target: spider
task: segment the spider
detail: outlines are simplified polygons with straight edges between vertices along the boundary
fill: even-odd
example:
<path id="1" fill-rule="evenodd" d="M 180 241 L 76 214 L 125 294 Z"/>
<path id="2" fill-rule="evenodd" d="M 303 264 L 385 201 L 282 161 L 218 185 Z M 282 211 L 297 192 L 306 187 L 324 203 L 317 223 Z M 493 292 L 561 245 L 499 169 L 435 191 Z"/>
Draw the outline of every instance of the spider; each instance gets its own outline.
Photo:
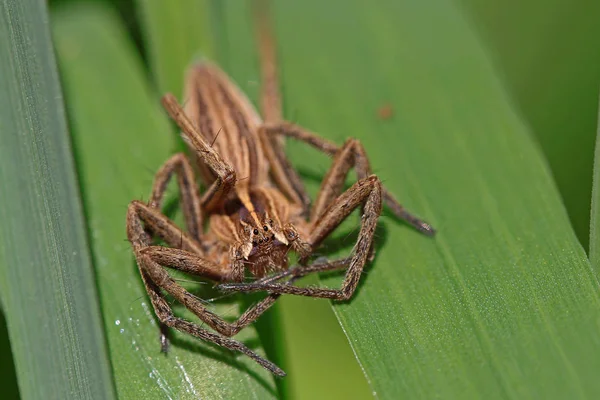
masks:
<path id="1" fill-rule="evenodd" d="M 364 267 L 374 256 L 373 241 L 376 224 L 384 203 L 393 214 L 427 235 L 435 234 L 432 227 L 405 210 L 371 173 L 365 149 L 357 139 L 349 139 L 340 147 L 299 126 L 281 119 L 281 105 L 277 82 L 274 45 L 267 24 L 263 21 L 258 26 L 262 81 L 261 96 L 263 121 L 243 92 L 215 65 L 208 62 L 199 63 L 188 70 L 185 88 L 186 107 L 181 107 L 173 95 L 167 93 L 162 100 L 163 106 L 179 127 L 194 156 L 192 161 L 183 153 L 175 154 L 156 173 L 149 202 L 131 201 L 126 218 L 127 231 L 142 279 L 157 317 L 163 327 L 170 327 L 225 348 L 243 353 L 276 375 L 284 377 L 286 372 L 231 337 L 260 317 L 283 293 L 341 300 L 351 299 Z M 235 322 L 228 322 L 205 307 L 201 300 L 184 289 L 167 272 L 168 267 L 221 284 L 220 289 L 232 291 L 269 291 L 268 295 L 248 309 Z M 313 206 L 298 174 L 288 160 L 282 146 L 284 137 L 300 140 L 334 158 Z M 358 239 L 351 256 L 340 260 L 308 262 L 309 257 L 342 221 L 358 207 L 362 213 Z M 339 289 L 297 287 L 292 284 L 296 279 L 312 273 L 346 268 L 345 279 Z M 187 231 L 183 231 L 161 212 L 166 186 L 175 174 Z M 169 294 L 193 313 L 212 330 L 175 316 L 162 291 Z M 359 180 L 342 193 L 346 176 L 353 167 Z M 288 268 L 288 254 L 291 250 L 299 255 L 300 267 Z M 242 284 L 247 271 L 258 280 L 248 284 Z M 205 191 L 200 195 L 194 163 Z M 168 344 L 166 336 L 161 335 L 162 350 L 166 352 Z M 155 236 L 168 246 L 154 245 Z"/>

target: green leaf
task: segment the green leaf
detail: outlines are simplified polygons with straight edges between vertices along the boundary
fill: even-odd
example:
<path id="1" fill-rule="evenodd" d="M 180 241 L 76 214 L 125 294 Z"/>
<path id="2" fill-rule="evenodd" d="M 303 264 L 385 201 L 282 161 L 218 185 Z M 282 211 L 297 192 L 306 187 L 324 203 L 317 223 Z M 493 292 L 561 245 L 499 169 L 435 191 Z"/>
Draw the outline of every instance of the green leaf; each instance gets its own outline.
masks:
<path id="1" fill-rule="evenodd" d="M 180 97 L 183 92 L 183 79 L 184 73 L 191 60 L 205 56 L 212 56 L 212 37 L 209 24 L 210 10 L 207 0 L 183 0 L 167 3 L 161 0 L 137 1 L 141 22 L 149 58 L 149 62 L 159 93 L 171 92 Z"/>
<path id="2" fill-rule="evenodd" d="M 180 334 L 172 335 L 172 346 L 168 355 L 161 355 L 155 318 L 139 276 L 125 232 L 125 214 L 129 202 L 134 199 L 142 199 L 150 192 L 153 174 L 172 152 L 175 145 L 168 122 L 159 105 L 159 95 L 150 90 L 139 58 L 115 15 L 99 5 L 90 5 L 65 8 L 53 15 L 55 40 L 65 84 L 70 116 L 73 122 L 75 147 L 84 194 L 84 202 L 89 221 L 104 317 L 119 397 L 136 399 L 143 398 L 269 398 L 274 396 L 275 386 L 272 375 L 250 360 Z M 256 333 L 250 328 L 237 337 L 251 345 L 256 342 Z M 237 308 L 229 302 L 216 307 L 216 311 L 235 313 Z M 189 318 L 190 313 L 177 308 L 176 313 Z"/>
<path id="3" fill-rule="evenodd" d="M 594 166 L 593 177 L 590 228 L 590 237 L 589 241 L 590 245 L 589 254 L 589 258 L 594 271 L 597 276 L 600 272 L 600 109 L 598 115 L 597 135 L 596 140 Z"/>
<path id="4" fill-rule="evenodd" d="M 439 1 L 434 8 L 422 2 L 381 1 L 377 7 L 364 7 L 361 1 L 300 2 L 276 1 L 277 36 L 281 53 L 287 117 L 341 143 L 348 136 L 360 137 L 371 157 L 373 168 L 405 205 L 434 224 L 440 231 L 434 240 L 426 238 L 390 218 L 383 218 L 377 259 L 366 274 L 354 300 L 334 307 L 375 392 L 382 398 L 538 398 L 598 397 L 600 388 L 594 373 L 600 366 L 596 354 L 600 345 L 597 333 L 600 314 L 597 283 L 582 248 L 572 230 L 551 176 L 524 123 L 516 112 L 484 48 L 454 1 Z M 245 25 L 225 23 L 230 45 L 229 60 L 235 77 L 242 82 L 250 74 L 245 50 L 248 32 Z M 298 145 L 292 147 L 293 160 L 314 175 L 321 177 L 328 163 Z M 378 117 L 378 108 L 390 104 L 395 115 L 386 121 Z M 356 224 L 356 220 L 337 236 L 341 241 Z"/>
<path id="5" fill-rule="evenodd" d="M 17 372 L 21 397 L 28 399 L 112 399 L 114 394 L 90 256 L 63 107 L 60 87 L 51 43 L 45 2 L 30 0 L 2 0 L 0 6 L 0 129 L 4 133 L 0 151 L 0 221 L 0 291 Z"/>
<path id="6" fill-rule="evenodd" d="M 599 319 L 598 282 L 570 225 L 545 161 L 532 140 L 531 121 L 541 121 L 542 109 L 564 125 L 568 113 L 558 105 L 543 108 L 532 96 L 524 99 L 539 108 L 525 112 L 512 103 L 505 83 L 458 1 L 440 0 L 435 7 L 417 1 L 401 2 L 382 0 L 375 8 L 358 1 L 276 1 L 276 21 L 287 117 L 339 143 L 351 135 L 363 140 L 375 171 L 407 207 L 431 221 L 441 232 L 434 240 L 423 237 L 386 215 L 378 232 L 377 259 L 364 275 L 358 293 L 351 302 L 334 306 L 375 393 L 381 398 L 528 398 L 597 398 L 600 390 L 596 381 Z M 94 28 L 88 21 L 109 19 L 92 10 L 86 20 L 76 25 L 72 14 L 64 16 L 66 49 L 71 48 L 70 87 L 72 117 L 79 132 L 97 132 L 93 139 L 80 133 L 75 139 L 82 167 L 86 207 L 93 224 L 95 259 L 106 262 L 98 272 L 119 394 L 138 398 L 150 392 L 162 395 L 159 382 L 148 380 L 147 371 L 168 377 L 167 395 L 185 397 L 186 384 L 177 385 L 172 359 L 156 359 L 156 334 L 140 305 L 145 299 L 127 245 L 117 248 L 113 237 L 124 237 L 121 219 L 128 201 L 147 194 L 153 172 L 176 146 L 168 137 L 169 128 L 153 103 L 159 94 L 148 93 L 130 45 L 118 52 L 134 66 L 121 76 L 112 56 L 99 50 L 111 36 L 119 44 L 125 41 L 118 27 L 105 22 Z M 256 100 L 258 73 L 247 4 L 212 2 L 210 8 L 190 2 L 189 14 L 176 3 L 163 14 L 142 10 L 151 69 L 160 89 L 180 93 L 184 66 L 197 47 L 214 56 L 250 96 Z M 336 375 L 356 383 L 346 372 L 357 365 L 336 357 L 331 349 L 323 346 L 322 333 L 308 328 L 332 329 L 308 312 L 310 307 L 296 308 L 297 318 L 283 308 L 283 332 L 273 335 L 290 366 L 301 366 L 300 358 L 319 361 L 334 368 L 314 368 L 314 383 L 327 398 L 343 397 Z M 288 143 L 293 162 L 299 165 L 313 195 L 330 162 L 300 144 Z M 332 258 L 351 249 L 358 220 L 350 218 L 322 251 Z M 190 376 L 231 390 L 228 372 L 207 380 L 226 360 L 219 358 L 211 370 L 199 367 Z M 201 21 L 197 40 L 187 33 L 195 17 Z M 281 303 L 321 304 L 325 301 L 287 298 Z M 194 354 L 184 366 L 208 363 L 201 354 Z M 391 118 L 381 119 L 377 111 L 388 104 L 394 112 Z M 132 338 L 145 346 L 139 353 L 123 342 Z M 573 182 L 578 205 L 585 187 Z M 301 355 L 289 348 L 302 340 L 304 350 Z M 131 314 L 133 323 L 117 328 L 114 320 L 125 321 Z M 184 345 L 173 350 L 186 357 L 191 350 Z M 311 393 L 292 386 L 284 394 Z M 287 381 L 305 372 L 291 368 Z M 322 278 L 327 285 L 339 284 L 340 278 Z M 585 215 L 583 208 L 571 205 L 570 211 Z M 147 175 L 139 175 L 140 165 L 146 165 Z M 561 93 L 570 93 L 570 86 L 561 86 Z M 536 131 L 549 125 L 533 124 Z M 576 169 L 590 173 L 583 164 Z"/>
<path id="7" fill-rule="evenodd" d="M 596 51 L 600 44 L 600 2 L 551 0 L 511 0 L 499 2 L 472 0 L 460 0 L 474 25 L 479 31 L 500 70 L 506 88 L 510 91 L 516 107 L 539 142 L 546 156 L 566 207 L 574 229 L 581 243 L 587 248 L 589 233 L 589 215 L 596 116 L 598 100 L 597 91 L 600 84 L 600 52 Z"/>

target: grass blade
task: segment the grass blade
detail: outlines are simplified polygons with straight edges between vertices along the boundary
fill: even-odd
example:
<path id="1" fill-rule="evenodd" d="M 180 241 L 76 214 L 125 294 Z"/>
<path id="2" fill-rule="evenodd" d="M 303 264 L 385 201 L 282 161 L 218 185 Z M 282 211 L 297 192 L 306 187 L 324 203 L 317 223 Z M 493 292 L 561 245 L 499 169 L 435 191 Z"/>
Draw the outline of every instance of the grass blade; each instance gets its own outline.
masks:
<path id="1" fill-rule="evenodd" d="M 80 7 L 72 6 L 54 13 L 55 38 L 75 135 L 74 139 L 84 193 L 84 202 L 88 215 L 111 357 L 119 396 L 132 399 L 175 398 L 272 398 L 275 392 L 274 380 L 270 374 L 245 357 L 234 357 L 229 353 L 180 334 L 174 334 L 170 353 L 166 356 L 159 352 L 158 330 L 125 235 L 125 215 L 128 203 L 134 199 L 145 198 L 151 189 L 153 174 L 172 152 L 176 144 L 167 120 L 159 105 L 159 96 L 151 91 L 134 48 L 115 15 L 102 6 L 88 4 Z M 249 344 L 257 342 L 256 333 L 250 328 L 238 337 Z M 230 303 L 215 305 L 215 312 L 238 312 Z M 177 309 L 176 313 L 194 320 L 190 313 Z"/>
<path id="2" fill-rule="evenodd" d="M 4 134 L 0 151 L 0 216 L 2 223 L 0 230 L 0 286 L 18 377 L 21 396 L 28 399 L 109 399 L 114 397 L 97 296 L 74 169 L 57 73 L 49 35 L 48 18 L 45 2 L 30 0 L 2 0 L 0 6 L 0 90 L 3 94 L 0 100 L 0 128 Z"/>
<path id="3" fill-rule="evenodd" d="M 159 93 L 171 92 L 180 97 L 183 92 L 183 78 L 185 70 L 193 59 L 205 56 L 211 57 L 213 45 L 210 27 L 210 8 L 207 0 L 182 0 L 168 4 L 160 0 L 142 0 L 137 2 L 144 37 L 149 55 L 149 62 Z"/>
<path id="4" fill-rule="evenodd" d="M 434 9 L 421 2 L 380 1 L 377 7 L 367 7 L 361 1 L 280 1 L 275 3 L 288 117 L 341 143 L 348 135 L 363 139 L 375 170 L 408 207 L 430 220 L 441 233 L 432 241 L 387 218 L 382 222 L 379 255 L 353 302 L 334 306 L 376 393 L 382 398 L 525 398 L 598 397 L 600 390 L 593 372 L 600 367 L 596 353 L 600 345 L 597 333 L 600 314 L 598 286 L 582 248 L 572 230 L 546 164 L 512 105 L 482 45 L 454 1 L 440 1 Z M 245 45 L 246 25 L 226 24 L 231 45 L 229 56 L 238 78 L 249 75 L 243 52 L 237 46 Z M 291 149 L 296 163 L 320 178 L 329 162 L 296 145 Z M 376 111 L 385 104 L 392 105 L 394 116 L 383 121 Z M 356 227 L 356 219 L 340 231 L 340 240 Z"/>
<path id="5" fill-rule="evenodd" d="M 525 3 L 519 0 L 499 1 L 459 0 L 471 17 L 473 24 L 479 31 L 502 74 L 503 82 L 511 94 L 515 105 L 540 143 L 551 168 L 575 231 L 584 248 L 588 248 L 589 228 L 589 215 L 597 103 L 597 89 L 600 84 L 600 52 L 596 51 L 600 44 L 600 2 L 567 2 L 560 0 L 533 0 Z"/>
<path id="6" fill-rule="evenodd" d="M 590 238 L 589 259 L 597 277 L 600 272 L 600 109 L 598 115 L 598 122 L 595 152 L 592 192 L 591 216 L 590 221 Z"/>

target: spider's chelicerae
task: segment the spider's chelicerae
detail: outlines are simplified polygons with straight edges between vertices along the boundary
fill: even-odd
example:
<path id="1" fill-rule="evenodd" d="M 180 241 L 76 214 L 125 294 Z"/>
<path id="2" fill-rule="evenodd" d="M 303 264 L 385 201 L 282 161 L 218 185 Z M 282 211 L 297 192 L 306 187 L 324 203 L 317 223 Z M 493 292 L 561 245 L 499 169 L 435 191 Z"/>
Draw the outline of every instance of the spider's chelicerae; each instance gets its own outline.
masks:
<path id="1" fill-rule="evenodd" d="M 258 26 L 262 77 L 262 120 L 241 90 L 215 65 L 203 62 L 191 68 L 186 79 L 185 109 L 181 108 L 173 95 L 163 96 L 163 106 L 180 128 L 183 136 L 194 154 L 204 192 L 200 194 L 192 162 L 183 154 L 174 155 L 157 171 L 149 202 L 132 201 L 127 211 L 127 234 L 133 248 L 141 276 L 156 314 L 162 324 L 229 349 L 242 352 L 276 375 L 286 375 L 281 369 L 231 337 L 258 318 L 284 293 L 341 300 L 351 299 L 364 267 L 373 255 L 373 239 L 377 221 L 384 204 L 397 216 L 426 234 L 433 235 L 433 228 L 408 212 L 385 190 L 377 176 L 371 174 L 366 152 L 358 140 L 350 139 L 338 146 L 294 124 L 282 120 L 275 64 L 274 43 L 263 20 Z M 268 291 L 268 296 L 248 309 L 234 322 L 228 322 L 206 308 L 202 301 L 179 285 L 167 272 L 165 266 L 220 283 L 223 290 L 247 292 Z M 299 140 L 331 156 L 332 165 L 312 206 L 297 172 L 289 162 L 283 150 L 282 137 Z M 309 256 L 355 208 L 361 208 L 362 216 L 358 239 L 350 256 L 340 260 L 309 263 Z M 166 187 L 174 173 L 177 179 L 187 231 L 183 232 L 160 211 Z M 299 287 L 292 285 L 295 279 L 311 273 L 346 268 L 345 279 L 339 289 Z M 175 316 L 161 291 L 168 292 L 214 331 Z M 342 194 L 345 178 L 353 167 L 359 179 Z M 300 260 L 300 267 L 288 268 L 289 251 L 297 252 Z M 247 271 L 257 278 L 253 283 L 241 283 Z M 170 247 L 153 245 L 154 236 L 161 239 Z M 161 341 L 166 352 L 167 342 L 163 335 Z"/>

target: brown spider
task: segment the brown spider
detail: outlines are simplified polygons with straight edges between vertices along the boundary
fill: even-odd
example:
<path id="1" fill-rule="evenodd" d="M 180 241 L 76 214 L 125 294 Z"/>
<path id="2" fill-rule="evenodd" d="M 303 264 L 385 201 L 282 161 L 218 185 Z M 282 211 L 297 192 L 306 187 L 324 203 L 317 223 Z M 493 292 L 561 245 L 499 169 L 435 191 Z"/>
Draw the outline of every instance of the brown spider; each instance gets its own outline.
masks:
<path id="1" fill-rule="evenodd" d="M 156 314 L 162 324 L 226 348 L 244 353 L 275 374 L 284 377 L 285 372 L 231 337 L 258 318 L 284 293 L 348 301 L 352 297 L 366 262 L 373 257 L 373 239 L 377 221 L 384 202 L 395 215 L 428 235 L 434 234 L 433 228 L 406 211 L 383 187 L 377 176 L 371 174 L 365 150 L 358 140 L 349 138 L 341 148 L 292 123 L 282 122 L 275 64 L 274 45 L 265 23 L 259 23 L 258 29 L 262 63 L 262 100 L 264 123 L 242 91 L 215 65 L 203 62 L 191 68 L 187 75 L 184 111 L 173 95 L 163 96 L 163 106 L 182 130 L 182 135 L 194 154 L 201 181 L 206 190 L 200 195 L 192 164 L 183 153 L 173 155 L 157 172 L 149 202 L 131 201 L 127 214 L 127 234 L 133 248 L 140 273 Z M 269 291 L 268 296 L 248 309 L 234 322 L 228 322 L 206 308 L 202 301 L 184 289 L 168 275 L 165 266 L 223 284 L 219 288 L 237 291 Z M 290 137 L 304 142 L 333 157 L 332 167 L 325 177 L 313 207 L 296 171 L 289 162 L 283 150 L 281 137 Z M 358 207 L 363 210 L 358 240 L 351 256 L 340 260 L 307 264 L 308 257 L 349 214 Z M 181 230 L 160 211 L 166 187 L 173 174 L 176 174 L 187 232 Z M 304 288 L 292 285 L 294 280 L 311 273 L 346 268 L 346 275 L 340 289 Z M 210 331 L 176 316 L 162 294 L 163 289 L 216 332 Z M 342 194 L 345 179 L 352 166 L 357 171 L 358 181 Z M 291 249 L 299 255 L 301 267 L 288 269 L 288 254 Z M 249 284 L 234 284 L 243 281 L 246 270 L 259 280 Z M 160 237 L 169 247 L 153 245 L 153 236 Z M 164 334 L 161 339 L 163 351 L 168 347 Z"/>

